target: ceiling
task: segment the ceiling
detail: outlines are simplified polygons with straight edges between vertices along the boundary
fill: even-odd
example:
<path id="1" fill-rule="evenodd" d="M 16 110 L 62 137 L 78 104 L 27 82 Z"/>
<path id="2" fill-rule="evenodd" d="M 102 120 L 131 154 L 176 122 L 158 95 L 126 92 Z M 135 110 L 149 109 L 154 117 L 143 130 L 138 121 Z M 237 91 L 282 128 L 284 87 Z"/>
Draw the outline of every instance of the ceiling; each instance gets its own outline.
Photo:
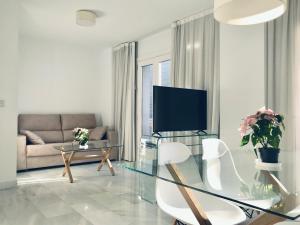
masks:
<path id="1" fill-rule="evenodd" d="M 102 47 L 111 46 L 122 42 L 136 40 L 147 35 L 167 27 L 174 21 L 196 13 L 205 9 L 212 8 L 213 4 L 213 0 L 19 0 L 21 5 L 20 10 L 20 31 L 21 35 L 50 39 L 59 40 L 86 45 Z M 90 27 L 81 27 L 75 24 L 75 12 L 80 9 L 90 9 L 96 11 L 98 15 L 96 26 Z"/>

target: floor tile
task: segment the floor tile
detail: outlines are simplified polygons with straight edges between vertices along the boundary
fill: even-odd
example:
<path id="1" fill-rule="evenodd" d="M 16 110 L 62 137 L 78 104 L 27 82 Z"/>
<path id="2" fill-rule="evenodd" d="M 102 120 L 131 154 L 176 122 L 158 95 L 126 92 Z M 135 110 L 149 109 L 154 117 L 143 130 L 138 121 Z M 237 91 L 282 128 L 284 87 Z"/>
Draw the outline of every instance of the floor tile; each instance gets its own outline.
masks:
<path id="1" fill-rule="evenodd" d="M 136 174 L 117 167 L 115 162 L 116 176 L 111 176 L 108 168 L 104 167 L 100 172 L 96 171 L 97 164 L 91 164 L 71 167 L 74 177 L 75 183 L 69 183 L 67 178 L 61 177 L 62 168 L 51 169 L 25 172 L 18 174 L 18 187 L 12 189 L 0 191 L 0 225 L 99 225 L 148 225 L 152 224 L 161 225 L 168 225 L 172 221 L 171 218 L 159 210 L 157 206 L 140 199 L 138 195 L 139 191 L 139 179 Z"/>

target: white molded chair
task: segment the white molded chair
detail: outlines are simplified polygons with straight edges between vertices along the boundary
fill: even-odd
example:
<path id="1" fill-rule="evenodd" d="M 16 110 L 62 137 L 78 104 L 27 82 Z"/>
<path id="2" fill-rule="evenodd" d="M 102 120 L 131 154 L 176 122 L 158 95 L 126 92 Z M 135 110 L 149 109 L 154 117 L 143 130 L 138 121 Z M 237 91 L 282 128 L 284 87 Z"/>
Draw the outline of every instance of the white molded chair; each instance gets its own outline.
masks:
<path id="1" fill-rule="evenodd" d="M 199 224 L 192 211 L 186 202 L 176 185 L 170 182 L 157 178 L 156 183 L 156 197 L 158 205 L 161 209 L 163 211 L 181 222 L 192 225 L 199 225 Z M 194 194 L 203 208 L 208 218 L 213 225 L 230 225 L 239 224 L 246 220 L 246 216 L 240 208 L 224 200 L 216 198 L 200 192 L 193 191 Z M 172 180 L 171 175 L 165 166 L 167 164 L 180 164 L 185 162 L 192 156 L 189 148 L 182 143 L 172 142 L 170 143 L 164 143 L 160 144 L 158 152 L 158 161 L 159 166 L 158 176 Z M 193 177 L 198 175 L 197 181 L 202 183 L 202 181 L 196 163 L 194 160 L 189 161 L 187 166 L 190 168 L 196 168 L 189 172 L 193 173 Z"/>
<path id="2" fill-rule="evenodd" d="M 203 177 L 205 185 L 211 189 L 218 192 L 226 193 L 230 196 L 234 196 L 238 199 L 240 198 L 239 194 L 241 191 L 241 187 L 243 186 L 250 189 L 246 183 L 241 177 L 236 169 L 232 155 L 228 147 L 222 140 L 215 138 L 210 138 L 202 140 L 203 148 L 203 154 L 202 158 L 204 161 L 204 173 Z M 266 209 L 271 207 L 274 203 L 274 199 L 255 200 L 251 200 L 241 199 L 245 202 L 254 204 Z"/>
<path id="3" fill-rule="evenodd" d="M 221 191 L 226 190 L 230 190 L 234 193 L 238 193 L 233 189 L 238 188 L 240 191 L 240 185 L 247 185 L 240 176 L 235 166 L 232 155 L 229 149 L 225 143 L 219 139 L 212 138 L 202 140 L 203 150 L 203 154 L 202 158 L 206 163 L 205 165 L 204 182 L 209 185 L 213 189 Z"/>

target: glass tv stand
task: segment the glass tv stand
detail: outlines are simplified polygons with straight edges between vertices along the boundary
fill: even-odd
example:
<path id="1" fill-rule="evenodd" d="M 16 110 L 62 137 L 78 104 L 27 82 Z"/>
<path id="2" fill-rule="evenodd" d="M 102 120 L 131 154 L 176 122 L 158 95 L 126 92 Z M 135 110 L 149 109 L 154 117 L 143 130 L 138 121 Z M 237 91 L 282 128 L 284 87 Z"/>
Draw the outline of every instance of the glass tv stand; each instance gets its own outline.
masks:
<path id="1" fill-rule="evenodd" d="M 149 177 L 139 176 L 139 194 L 141 198 L 147 201 L 151 202 L 155 202 L 155 180 L 154 176 L 157 175 L 157 170 L 158 166 L 157 163 L 159 147 L 161 143 L 168 142 L 178 142 L 182 143 L 186 145 L 190 148 L 195 159 L 198 165 L 199 172 L 202 176 L 202 140 L 209 138 L 218 138 L 217 134 L 208 133 L 178 132 L 161 132 L 160 135 L 156 134 L 149 136 L 146 135 L 141 137 L 139 148 L 138 146 L 137 162 L 125 162 L 124 166 L 128 169 L 133 168 L 139 168 L 139 171 L 149 175 L 153 176 L 153 179 L 149 179 Z"/>

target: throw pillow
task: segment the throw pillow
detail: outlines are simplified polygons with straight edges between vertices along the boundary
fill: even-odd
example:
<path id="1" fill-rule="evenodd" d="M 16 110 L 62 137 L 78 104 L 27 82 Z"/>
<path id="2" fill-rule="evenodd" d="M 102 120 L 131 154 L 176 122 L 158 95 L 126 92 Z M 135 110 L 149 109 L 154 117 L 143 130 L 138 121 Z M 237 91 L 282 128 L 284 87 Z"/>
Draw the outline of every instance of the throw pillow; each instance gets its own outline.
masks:
<path id="1" fill-rule="evenodd" d="M 45 144 L 45 143 L 41 137 L 40 137 L 36 134 L 35 133 L 28 130 L 21 130 L 20 133 L 26 136 L 31 143 L 33 144 L 37 144 L 41 145 Z"/>
<path id="2" fill-rule="evenodd" d="M 98 127 L 94 128 L 90 133 L 89 136 L 89 140 L 101 140 L 103 138 L 107 131 L 107 127 Z"/>

